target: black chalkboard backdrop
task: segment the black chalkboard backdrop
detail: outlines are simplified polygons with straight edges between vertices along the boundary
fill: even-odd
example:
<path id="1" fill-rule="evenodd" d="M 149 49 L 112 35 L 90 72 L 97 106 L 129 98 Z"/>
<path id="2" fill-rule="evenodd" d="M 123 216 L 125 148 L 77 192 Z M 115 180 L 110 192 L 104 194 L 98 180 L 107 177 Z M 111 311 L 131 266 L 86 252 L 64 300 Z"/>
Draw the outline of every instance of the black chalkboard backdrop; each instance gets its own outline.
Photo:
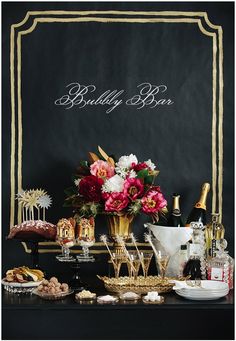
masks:
<path id="1" fill-rule="evenodd" d="M 63 207 L 64 189 L 72 184 L 71 177 L 80 160 L 86 159 L 88 151 L 95 151 L 98 144 L 109 154 L 119 156 L 134 153 L 140 161 L 151 158 L 160 171 L 157 181 L 170 205 L 172 192 L 181 193 L 181 208 L 185 219 L 199 195 L 201 184 L 206 181 L 212 182 L 212 38 L 202 33 L 196 24 L 184 23 L 92 22 L 40 22 L 32 33 L 22 36 L 21 52 L 22 128 L 22 185 L 24 189 L 44 187 L 53 198 L 53 206 L 47 213 L 48 221 L 56 223 L 59 218 L 71 216 L 71 210 Z M 10 26 L 22 20 L 28 11 L 62 10 L 66 11 L 93 10 L 170 11 L 207 12 L 210 22 L 223 27 L 224 71 L 224 135 L 223 219 L 230 252 L 233 252 L 234 211 L 233 124 L 233 3 L 86 3 L 12 2 L 3 4 L 3 153 L 3 214 L 2 231 L 4 260 L 3 270 L 16 265 L 29 264 L 28 256 L 17 242 L 4 240 L 9 231 L 10 199 L 11 105 L 10 96 Z M 96 99 L 107 90 L 117 90 L 119 103 L 93 105 L 87 104 L 82 108 L 72 102 L 64 106 L 61 97 L 67 94 L 71 83 L 96 86 L 96 91 L 84 95 L 85 100 Z M 133 96 L 139 94 L 144 82 L 153 86 L 165 85 L 154 99 L 162 101 L 152 108 L 154 103 L 142 103 L 138 106 L 134 104 Z M 143 224 L 148 218 L 143 216 L 136 219 L 133 232 L 141 239 L 144 231 Z M 54 255 L 42 254 L 41 263 L 50 272 L 55 265 Z M 106 232 L 106 221 L 100 217 L 96 224 L 96 234 Z M 127 15 L 103 15 L 92 17 L 127 18 Z M 211 194 L 208 201 L 208 220 L 211 212 Z M 33 24 L 32 17 L 23 29 L 27 29 Z M 16 140 L 18 134 L 16 119 Z M 134 15 L 128 18 L 138 18 Z"/>

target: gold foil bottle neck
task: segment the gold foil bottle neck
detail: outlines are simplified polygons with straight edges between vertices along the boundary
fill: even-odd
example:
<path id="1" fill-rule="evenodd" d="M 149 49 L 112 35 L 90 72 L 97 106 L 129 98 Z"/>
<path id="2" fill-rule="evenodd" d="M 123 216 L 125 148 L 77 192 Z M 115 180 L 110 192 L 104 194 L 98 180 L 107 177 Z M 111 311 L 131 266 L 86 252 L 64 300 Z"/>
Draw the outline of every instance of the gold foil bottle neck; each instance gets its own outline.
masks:
<path id="1" fill-rule="evenodd" d="M 172 211 L 174 215 L 180 215 L 180 206 L 179 202 L 180 198 L 180 195 L 176 194 L 173 194 L 173 207 Z"/>
<path id="2" fill-rule="evenodd" d="M 200 198 L 199 200 L 195 205 L 196 208 L 200 208 L 206 210 L 206 205 L 207 195 L 210 190 L 210 184 L 208 183 L 204 183 L 202 186 L 202 188 Z"/>

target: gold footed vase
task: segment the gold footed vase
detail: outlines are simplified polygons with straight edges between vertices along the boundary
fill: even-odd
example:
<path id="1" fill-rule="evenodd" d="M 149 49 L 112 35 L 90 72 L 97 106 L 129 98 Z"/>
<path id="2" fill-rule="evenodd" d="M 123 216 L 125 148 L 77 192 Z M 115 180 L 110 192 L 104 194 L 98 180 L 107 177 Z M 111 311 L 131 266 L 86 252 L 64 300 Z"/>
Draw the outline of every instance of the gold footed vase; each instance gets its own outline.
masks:
<path id="1" fill-rule="evenodd" d="M 122 251 L 122 247 L 116 240 L 117 235 L 122 236 L 125 242 L 129 237 L 129 236 L 132 231 L 132 222 L 134 218 L 134 216 L 133 215 L 123 214 L 118 214 L 116 215 L 111 215 L 107 216 L 109 232 L 110 237 L 113 239 L 114 243 L 114 249 L 115 253 L 119 254 L 123 253 Z"/>

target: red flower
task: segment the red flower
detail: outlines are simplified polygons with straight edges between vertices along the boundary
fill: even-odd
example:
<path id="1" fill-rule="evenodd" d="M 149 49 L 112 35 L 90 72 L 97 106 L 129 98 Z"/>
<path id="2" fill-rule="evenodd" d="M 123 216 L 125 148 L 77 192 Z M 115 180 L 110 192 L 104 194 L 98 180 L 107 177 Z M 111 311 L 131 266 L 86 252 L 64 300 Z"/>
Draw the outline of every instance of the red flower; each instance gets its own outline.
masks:
<path id="1" fill-rule="evenodd" d="M 95 177 L 97 176 L 90 175 L 92 176 L 87 176 L 82 179 L 79 184 L 79 194 L 83 196 L 86 200 L 95 202 L 99 202 L 101 198 L 101 188 L 103 184 L 103 180 L 100 178 Z"/>
<path id="2" fill-rule="evenodd" d="M 142 207 L 142 211 L 148 214 L 157 212 L 161 210 L 163 208 L 167 206 L 167 202 L 160 190 L 160 187 L 158 186 L 153 186 L 153 187 L 149 189 L 145 196 L 141 199 Z"/>
<path id="3" fill-rule="evenodd" d="M 102 199 L 105 200 L 106 200 L 110 197 L 110 193 L 105 192 L 101 192 L 103 193 L 100 195 L 102 195 Z"/>
<path id="4" fill-rule="evenodd" d="M 137 172 L 144 169 L 148 169 L 149 168 L 147 164 L 144 162 L 140 163 L 139 163 L 135 165 L 135 164 L 132 165 L 132 169 Z"/>
<path id="5" fill-rule="evenodd" d="M 124 189 L 123 193 L 127 196 L 132 200 L 135 200 L 143 194 L 144 188 L 143 184 L 141 180 L 137 178 L 127 178 L 124 183 Z"/>
<path id="6" fill-rule="evenodd" d="M 127 197 L 122 193 L 111 193 L 109 197 L 105 203 L 105 210 L 110 212 L 114 211 L 118 212 L 125 208 L 128 205 L 129 201 Z"/>

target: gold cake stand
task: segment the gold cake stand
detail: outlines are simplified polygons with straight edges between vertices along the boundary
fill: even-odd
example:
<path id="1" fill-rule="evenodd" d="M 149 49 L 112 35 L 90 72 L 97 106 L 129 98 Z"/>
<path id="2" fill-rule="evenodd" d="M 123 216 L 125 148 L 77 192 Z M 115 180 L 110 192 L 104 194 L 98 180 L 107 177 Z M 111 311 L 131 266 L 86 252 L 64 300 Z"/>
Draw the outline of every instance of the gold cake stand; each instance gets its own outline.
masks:
<path id="1" fill-rule="evenodd" d="M 144 294 L 150 291 L 156 291 L 159 293 L 166 293 L 171 291 L 175 283 L 170 280 L 186 280 L 186 277 L 166 277 L 163 279 L 158 276 L 147 276 L 146 278 L 143 276 L 138 276 L 137 279 L 131 278 L 127 276 L 117 278 L 111 277 L 102 276 L 97 275 L 98 278 L 103 281 L 105 287 L 107 291 L 115 293 L 120 293 L 128 291 L 134 292 L 138 294 Z"/>

